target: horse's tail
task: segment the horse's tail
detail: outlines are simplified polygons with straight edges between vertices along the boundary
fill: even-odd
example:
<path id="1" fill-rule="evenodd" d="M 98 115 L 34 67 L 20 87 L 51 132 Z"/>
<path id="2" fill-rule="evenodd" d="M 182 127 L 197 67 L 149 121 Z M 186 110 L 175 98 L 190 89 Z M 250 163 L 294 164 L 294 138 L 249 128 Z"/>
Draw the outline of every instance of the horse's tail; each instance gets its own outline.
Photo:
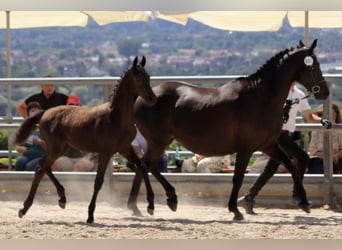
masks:
<path id="1" fill-rule="evenodd" d="M 14 142 L 16 144 L 22 144 L 37 127 L 37 125 L 41 118 L 45 112 L 45 110 L 41 110 L 32 116 L 26 119 L 21 125 L 16 133 L 15 139 Z"/>

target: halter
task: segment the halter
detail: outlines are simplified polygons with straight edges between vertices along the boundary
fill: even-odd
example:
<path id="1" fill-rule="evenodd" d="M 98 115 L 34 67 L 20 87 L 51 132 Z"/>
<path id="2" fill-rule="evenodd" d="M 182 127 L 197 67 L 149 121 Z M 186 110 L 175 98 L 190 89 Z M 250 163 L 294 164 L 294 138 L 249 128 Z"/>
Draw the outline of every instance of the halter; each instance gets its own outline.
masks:
<path id="1" fill-rule="evenodd" d="M 311 74 L 313 81 L 313 87 L 312 85 L 311 90 L 308 90 L 310 94 L 310 95 L 306 97 L 306 98 L 310 96 L 312 94 L 319 93 L 321 89 L 320 84 L 320 83 L 324 82 L 324 79 L 318 80 L 317 81 L 314 79 L 320 78 L 320 77 L 314 74 L 314 61 L 312 57 L 313 56 L 306 56 L 304 59 L 304 64 L 305 64 L 307 68 L 311 69 Z"/>
<path id="2" fill-rule="evenodd" d="M 299 99 L 297 98 L 293 100 L 287 99 L 283 108 L 283 120 L 284 124 L 287 123 L 287 122 L 289 118 L 289 112 L 292 107 L 292 105 L 297 104 L 302 100 L 307 98 L 311 96 L 316 93 L 319 93 L 321 89 L 320 84 L 320 83 L 324 81 L 325 80 L 314 80 L 318 77 L 314 75 L 314 66 L 313 68 L 314 62 L 312 56 L 306 56 L 304 59 L 304 63 L 307 68 L 311 69 L 311 74 L 313 81 L 313 85 L 311 88 L 311 90 L 308 90 L 309 94 L 304 97 Z"/>

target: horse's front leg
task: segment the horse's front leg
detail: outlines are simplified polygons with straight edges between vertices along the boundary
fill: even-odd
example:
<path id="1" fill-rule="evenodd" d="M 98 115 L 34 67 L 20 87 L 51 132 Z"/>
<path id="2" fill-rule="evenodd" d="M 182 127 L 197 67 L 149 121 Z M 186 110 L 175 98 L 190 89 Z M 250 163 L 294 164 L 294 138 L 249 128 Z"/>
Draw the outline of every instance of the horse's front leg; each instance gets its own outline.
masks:
<path id="1" fill-rule="evenodd" d="M 233 181 L 233 186 L 228 204 L 228 207 L 229 211 L 234 213 L 234 220 L 243 220 L 244 218 L 242 214 L 238 209 L 237 206 L 238 194 L 243 182 L 244 176 L 250 157 L 251 157 L 252 153 L 240 152 L 239 151 L 236 155 L 236 159 L 235 170 L 232 181 Z"/>
<path id="2" fill-rule="evenodd" d="M 39 163 L 35 171 L 34 178 L 32 182 L 29 194 L 24 203 L 24 207 L 23 208 L 19 210 L 18 214 L 19 218 L 22 218 L 27 212 L 33 203 L 34 198 L 38 187 L 40 182 L 43 177 L 45 173 L 43 169 Z"/>
<path id="3" fill-rule="evenodd" d="M 96 200 L 99 192 L 103 184 L 106 168 L 111 156 L 109 154 L 103 155 L 105 154 L 99 154 L 99 159 L 97 172 L 94 184 L 94 191 L 92 196 L 91 201 L 88 207 L 88 216 L 87 223 L 93 223 L 94 221 L 94 213 L 96 205 Z"/>

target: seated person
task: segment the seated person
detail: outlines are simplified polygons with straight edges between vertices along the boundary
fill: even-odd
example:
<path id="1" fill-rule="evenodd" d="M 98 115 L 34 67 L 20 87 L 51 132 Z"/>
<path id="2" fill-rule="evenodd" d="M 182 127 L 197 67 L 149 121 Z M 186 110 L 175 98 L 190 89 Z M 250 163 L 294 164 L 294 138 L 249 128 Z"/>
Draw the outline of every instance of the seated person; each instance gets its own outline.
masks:
<path id="1" fill-rule="evenodd" d="M 97 154 L 94 154 L 90 153 L 86 154 L 74 148 L 70 148 L 68 152 L 65 155 L 58 158 L 51 167 L 52 171 L 96 171 L 96 158 Z M 67 100 L 67 105 L 76 106 L 81 106 L 81 102 L 79 97 L 75 95 L 70 95 Z"/>
<path id="2" fill-rule="evenodd" d="M 131 144 L 136 154 L 139 158 L 140 159 L 142 158 L 147 149 L 147 142 L 146 140 L 138 129 L 135 137 Z M 168 172 L 168 155 L 166 151 L 165 151 L 164 155 L 161 158 L 159 162 L 158 168 L 159 172 L 163 173 Z M 125 165 L 133 171 L 135 171 L 135 164 L 134 164 L 131 162 L 127 161 Z"/>
<path id="3" fill-rule="evenodd" d="M 266 165 L 270 158 L 269 157 L 269 156 L 263 153 L 261 156 L 257 157 L 257 158 L 253 163 L 250 168 L 249 173 L 259 173 L 263 172 L 264 169 Z M 277 171 L 277 173 L 288 173 L 288 171 L 286 167 L 281 163 L 278 168 Z"/>
<path id="4" fill-rule="evenodd" d="M 177 159 L 176 161 L 176 165 L 179 169 L 180 167 L 180 172 L 187 173 L 196 173 L 194 172 L 203 173 L 216 173 L 225 172 L 225 169 L 229 168 L 229 167 L 231 163 L 230 155 L 220 156 L 207 157 L 202 155 L 196 154 L 190 158 L 185 160 L 181 160 Z"/>
<path id="5" fill-rule="evenodd" d="M 318 130 L 314 130 L 311 134 L 311 139 L 309 145 L 309 151 L 310 159 L 308 167 L 308 173 L 313 174 L 323 174 L 323 166 L 324 150 L 323 143 L 324 131 Z M 342 173 L 342 131 L 331 131 L 332 135 L 333 153 L 333 169 L 334 173 Z M 339 107 L 335 104 L 333 104 L 332 109 L 332 123 L 339 124 L 337 123 L 342 123 L 341 113 Z M 317 108 L 316 115 L 322 117 L 323 113 L 323 106 L 321 105 Z"/>
<path id="6" fill-rule="evenodd" d="M 87 153 L 89 154 L 85 154 L 76 149 L 72 148 L 70 148 L 66 155 L 60 157 L 56 160 L 52 166 L 52 171 L 96 171 L 96 165 L 94 161 L 93 154 Z"/>
<path id="7" fill-rule="evenodd" d="M 45 149 L 45 142 L 40 138 L 41 136 L 38 129 L 32 133 L 28 138 L 24 144 L 15 146 L 17 151 L 23 155 L 16 161 L 14 168 L 17 171 L 35 171 L 37 165 L 40 159 L 44 156 L 45 152 L 44 147 Z M 26 112 L 28 117 L 33 115 L 41 109 L 41 105 L 37 102 L 30 102 L 27 106 Z"/>

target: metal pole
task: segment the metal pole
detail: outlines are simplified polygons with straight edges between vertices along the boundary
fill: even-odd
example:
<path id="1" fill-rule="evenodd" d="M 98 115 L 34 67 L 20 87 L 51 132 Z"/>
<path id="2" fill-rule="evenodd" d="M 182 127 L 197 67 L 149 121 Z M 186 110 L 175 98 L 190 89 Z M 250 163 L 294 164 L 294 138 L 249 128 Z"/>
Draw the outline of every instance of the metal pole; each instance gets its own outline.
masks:
<path id="1" fill-rule="evenodd" d="M 6 11 L 6 64 L 7 68 L 6 69 L 7 78 L 11 78 L 11 45 L 10 24 L 10 11 Z M 8 123 L 12 123 L 12 117 L 13 119 L 12 112 L 12 101 L 11 103 L 12 96 L 12 92 L 11 85 L 10 81 L 7 85 L 7 103 L 8 101 L 7 108 L 7 121 Z M 12 149 L 13 145 L 12 140 L 13 142 L 13 134 L 10 130 L 8 133 L 8 141 L 7 139 L 8 148 Z M 9 170 L 12 170 L 12 158 L 13 158 L 12 154 L 12 150 L 10 150 L 9 153 Z"/>
<path id="2" fill-rule="evenodd" d="M 323 185 L 324 191 L 324 204 L 331 206 L 333 205 L 333 154 L 332 135 L 330 131 L 324 131 L 324 140 L 323 144 L 324 150 L 324 155 L 323 159 L 324 167 L 324 181 Z M 332 114 L 332 95 L 330 94 L 326 100 L 324 102 L 324 117 L 326 117 L 330 120 L 331 120 Z M 328 85 L 330 93 L 332 93 L 332 83 L 328 81 Z"/>
<path id="3" fill-rule="evenodd" d="M 309 12 L 307 11 L 305 11 L 305 18 L 304 33 L 304 43 L 307 48 L 309 45 L 309 35 L 308 31 L 309 27 Z"/>

